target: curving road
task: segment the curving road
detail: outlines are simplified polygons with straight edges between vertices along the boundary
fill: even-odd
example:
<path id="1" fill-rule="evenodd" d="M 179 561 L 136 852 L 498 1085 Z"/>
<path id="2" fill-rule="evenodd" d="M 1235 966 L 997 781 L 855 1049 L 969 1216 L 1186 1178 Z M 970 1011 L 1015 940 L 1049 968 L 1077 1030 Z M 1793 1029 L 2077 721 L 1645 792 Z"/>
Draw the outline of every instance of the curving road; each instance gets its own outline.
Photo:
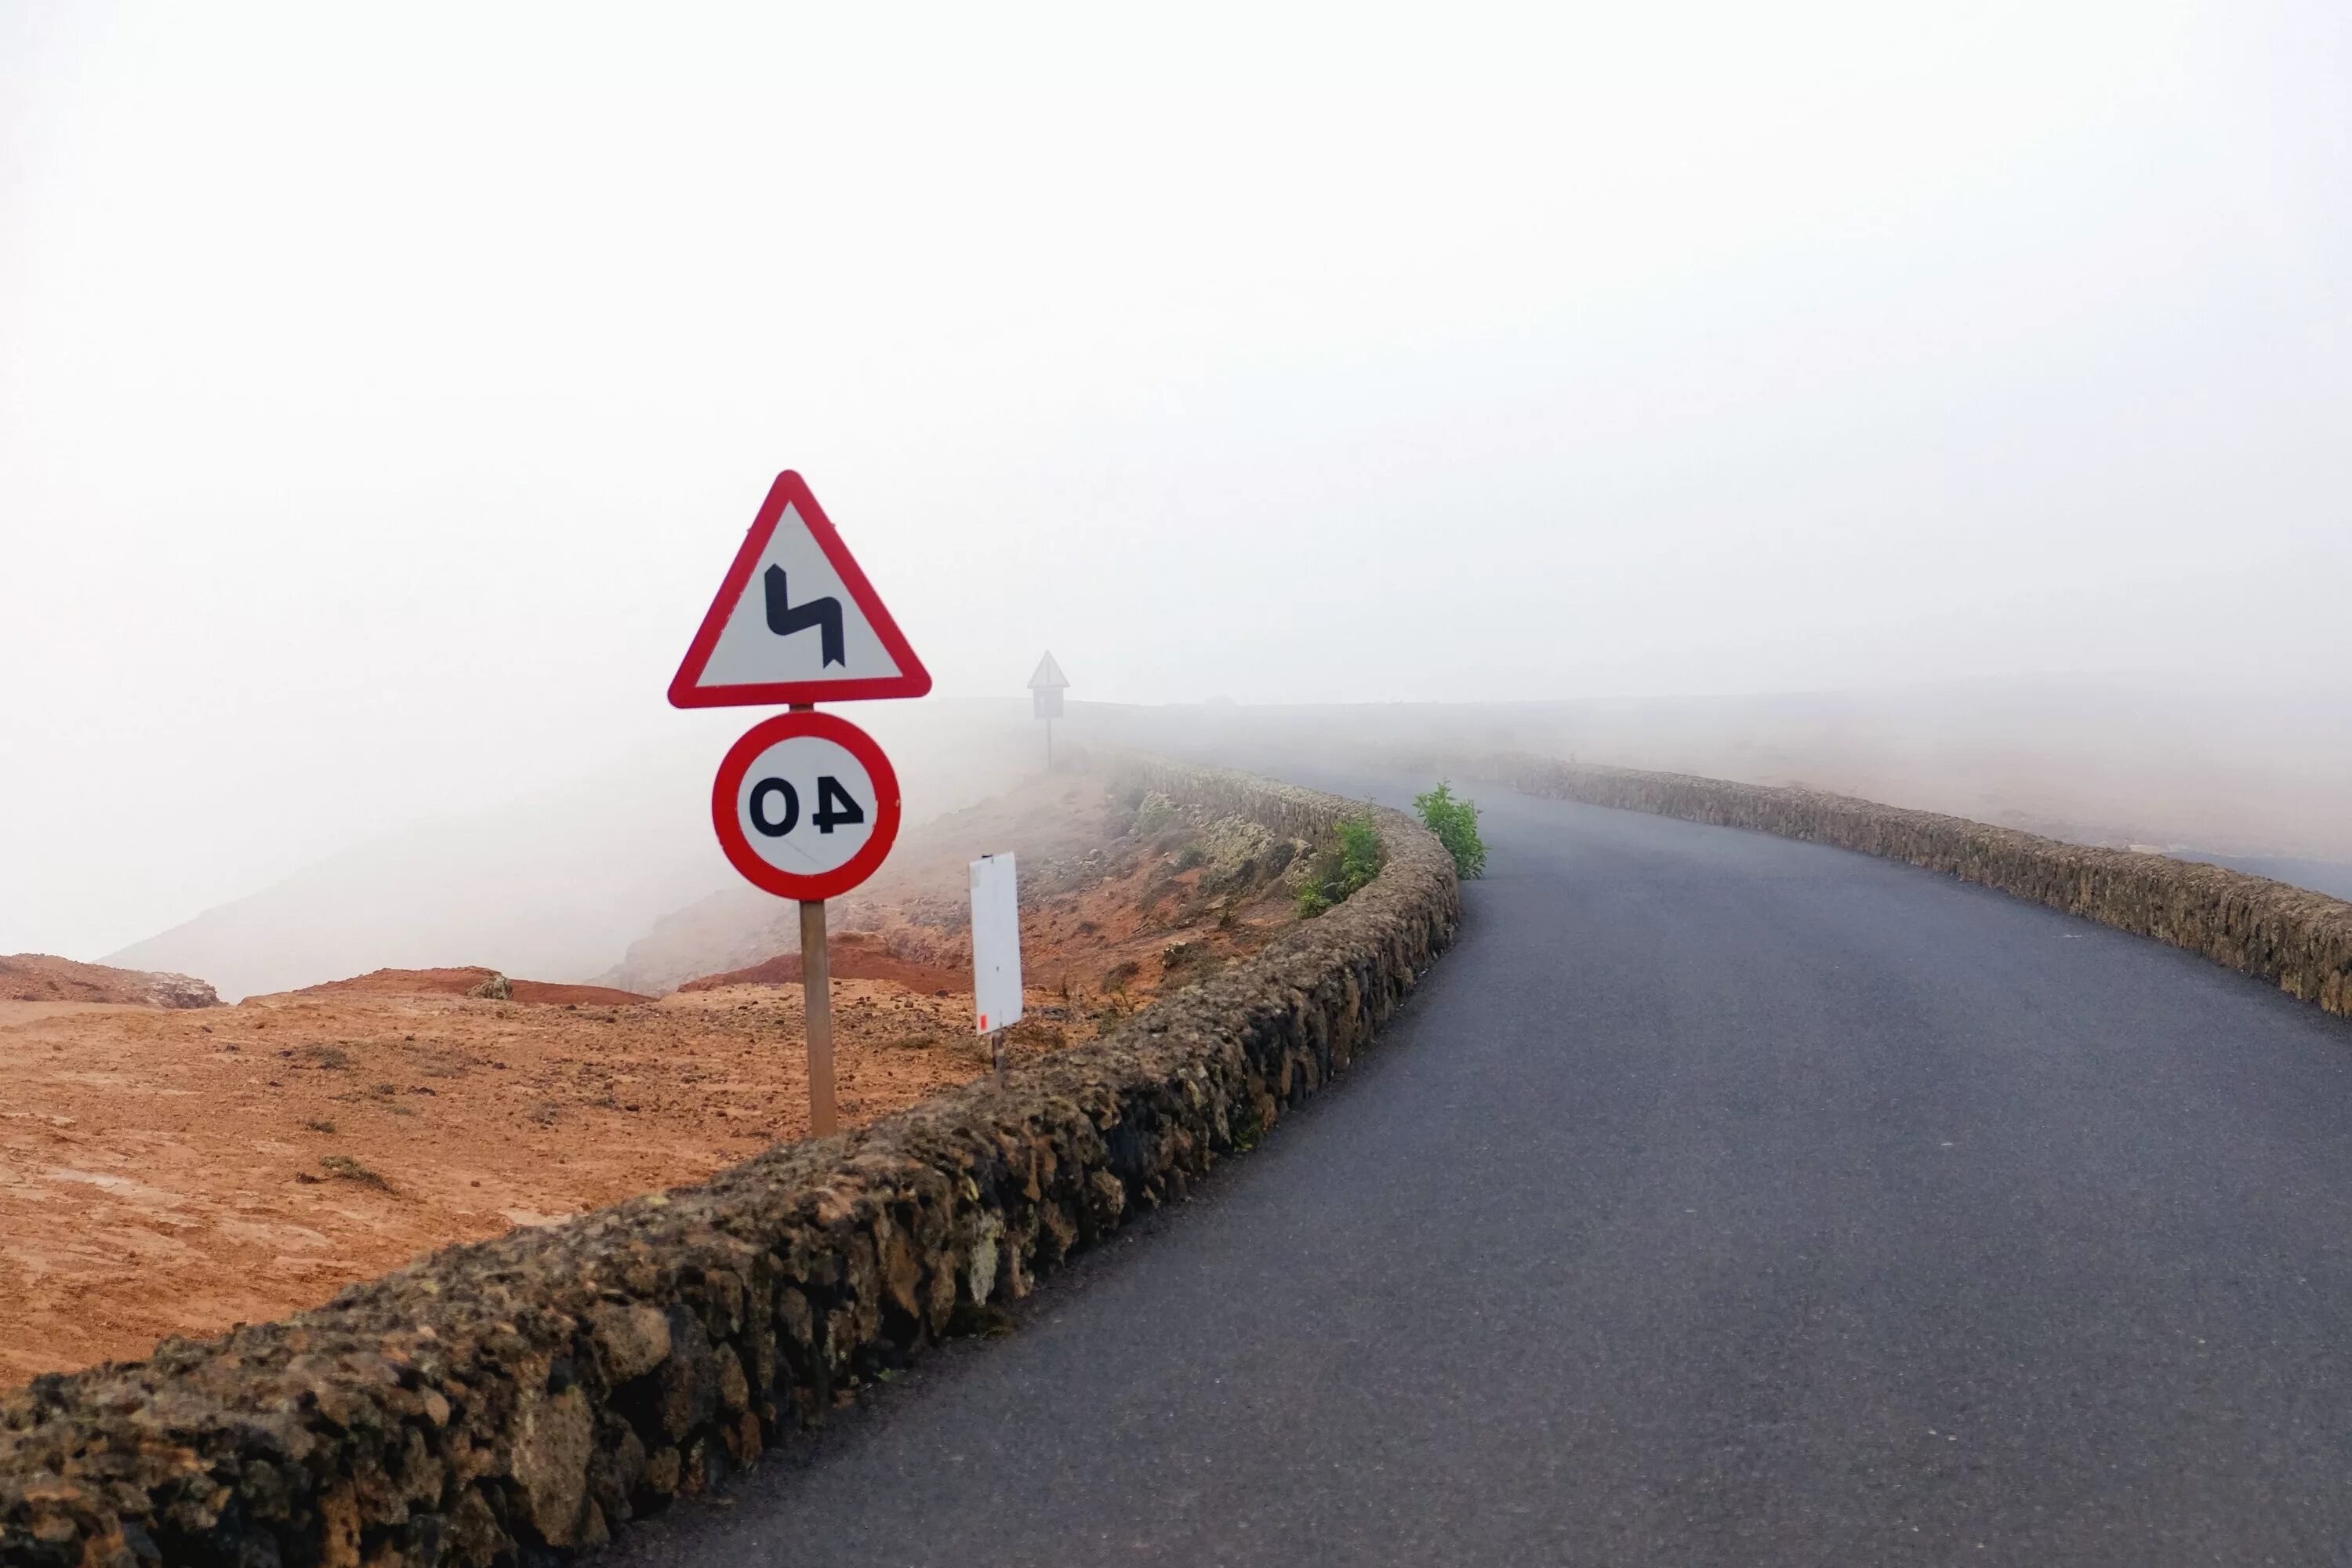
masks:
<path id="1" fill-rule="evenodd" d="M 1493 874 L 1467 889 L 1465 936 L 1356 1071 L 1185 1205 L 1102 1250 L 1042 1295 L 1017 1334 L 940 1356 L 796 1458 L 756 1471 L 727 1509 L 684 1509 L 625 1538 L 619 1561 L 721 1564 L 2042 1563 L 2352 1562 L 2352 1026 L 2183 953 L 1897 865 L 1755 835 L 1484 791 Z"/>

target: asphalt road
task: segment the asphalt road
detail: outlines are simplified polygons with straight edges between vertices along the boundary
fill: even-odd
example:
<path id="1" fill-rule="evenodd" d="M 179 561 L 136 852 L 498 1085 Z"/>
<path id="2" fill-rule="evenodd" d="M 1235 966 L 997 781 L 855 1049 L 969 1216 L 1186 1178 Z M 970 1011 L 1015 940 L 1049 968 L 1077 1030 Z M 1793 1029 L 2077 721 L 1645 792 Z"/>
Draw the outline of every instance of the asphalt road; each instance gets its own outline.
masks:
<path id="1" fill-rule="evenodd" d="M 1769 837 L 1484 791 L 1493 873 L 1467 890 L 1465 937 L 1355 1071 L 1184 1205 L 1099 1252 L 1044 1295 L 1019 1332 L 940 1355 L 798 1457 L 755 1471 L 726 1509 L 687 1508 L 624 1539 L 622 1562 L 761 1564 L 2282 1563 L 2352 1560 L 2352 1026 L 2185 954 L 1901 866 Z"/>

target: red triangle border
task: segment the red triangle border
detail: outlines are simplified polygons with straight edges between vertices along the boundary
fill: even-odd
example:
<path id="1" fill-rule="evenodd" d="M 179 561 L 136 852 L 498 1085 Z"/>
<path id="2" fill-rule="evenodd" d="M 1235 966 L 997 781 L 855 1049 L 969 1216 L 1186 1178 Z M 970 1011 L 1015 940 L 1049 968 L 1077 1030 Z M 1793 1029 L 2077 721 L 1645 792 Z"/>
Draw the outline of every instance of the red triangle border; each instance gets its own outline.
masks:
<path id="1" fill-rule="evenodd" d="M 684 709 L 750 705 L 771 706 L 856 700 L 922 697 L 931 689 L 932 679 L 799 473 L 787 469 L 777 476 L 667 689 L 670 704 Z M 845 679 L 706 686 L 700 682 L 725 624 L 749 585 L 755 568 L 788 507 L 795 510 L 900 671 L 896 676 Z"/>

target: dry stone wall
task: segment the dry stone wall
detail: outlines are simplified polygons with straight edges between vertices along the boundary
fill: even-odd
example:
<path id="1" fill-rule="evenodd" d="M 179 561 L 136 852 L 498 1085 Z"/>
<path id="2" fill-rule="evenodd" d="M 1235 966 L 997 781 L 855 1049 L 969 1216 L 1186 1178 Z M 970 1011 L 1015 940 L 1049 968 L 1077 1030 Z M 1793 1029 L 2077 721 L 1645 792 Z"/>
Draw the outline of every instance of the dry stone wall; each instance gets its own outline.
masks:
<path id="1" fill-rule="evenodd" d="M 1330 831 L 1343 816 L 1362 815 L 1373 808 L 1324 793 L 1265 779 L 1239 771 L 1191 764 L 1143 753 L 1118 754 L 1110 770 L 1117 782 L 1142 790 L 1157 790 L 1188 803 L 1256 821 L 1276 834 L 1310 840 Z"/>
<path id="2" fill-rule="evenodd" d="M 906 1363 L 940 1337 L 987 1324 L 1041 1275 L 1143 1208 L 1175 1199 L 1348 1065 L 1454 934 L 1459 900 L 1451 863 L 1434 838 L 1398 813 L 1372 812 L 1389 858 L 1378 879 L 1329 914 L 1288 931 L 1251 962 L 1160 1001 L 1114 1033 L 1019 1070 L 1002 1091 L 982 1080 L 845 1135 L 780 1146 L 700 1185 L 640 1197 L 567 1224 L 454 1248 L 343 1292 L 324 1308 L 204 1342 L 165 1341 L 148 1362 L 45 1377 L 0 1399 L 0 1564 L 19 1568 L 169 1563 L 239 1566 L 539 1562 L 597 1545 L 631 1517 L 701 1490 L 827 1412 L 846 1389 Z M 1233 773 L 1139 759 L 1126 765 L 1139 783 L 1299 834 L 1365 807 Z"/>
<path id="3" fill-rule="evenodd" d="M 1898 808 L 1823 792 L 1575 763 L 1524 753 L 1498 752 L 1465 757 L 1412 759 L 1419 770 L 1501 784 L 1524 793 L 1760 831 L 1903 860 L 2191 951 L 2340 1015 L 2352 1016 L 2352 903 L 2236 870 L 2157 855 L 2084 846 L 1934 813 Z"/>

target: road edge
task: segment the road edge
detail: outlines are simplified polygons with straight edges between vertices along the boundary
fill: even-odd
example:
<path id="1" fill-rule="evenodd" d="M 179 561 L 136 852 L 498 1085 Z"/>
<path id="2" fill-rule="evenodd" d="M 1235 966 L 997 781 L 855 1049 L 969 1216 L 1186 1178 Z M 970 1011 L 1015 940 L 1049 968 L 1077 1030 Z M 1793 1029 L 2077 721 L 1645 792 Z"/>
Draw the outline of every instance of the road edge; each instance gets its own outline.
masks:
<path id="1" fill-rule="evenodd" d="M 1439 756 L 1415 752 L 1409 760 L 1420 771 L 1509 788 L 1518 793 L 1761 832 L 1900 860 L 2194 952 L 2338 1016 L 2352 1016 L 2352 903 L 2250 873 L 2162 855 L 2081 845 L 1976 821 L 1813 790 L 1566 762 L 1529 753 L 1505 752 Z"/>

